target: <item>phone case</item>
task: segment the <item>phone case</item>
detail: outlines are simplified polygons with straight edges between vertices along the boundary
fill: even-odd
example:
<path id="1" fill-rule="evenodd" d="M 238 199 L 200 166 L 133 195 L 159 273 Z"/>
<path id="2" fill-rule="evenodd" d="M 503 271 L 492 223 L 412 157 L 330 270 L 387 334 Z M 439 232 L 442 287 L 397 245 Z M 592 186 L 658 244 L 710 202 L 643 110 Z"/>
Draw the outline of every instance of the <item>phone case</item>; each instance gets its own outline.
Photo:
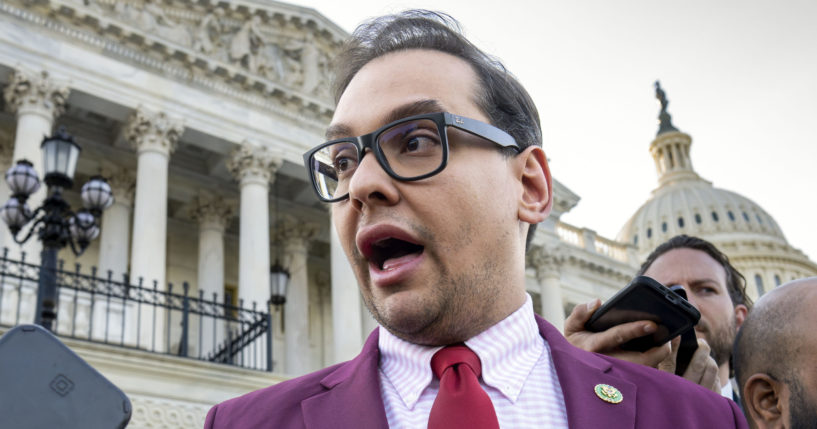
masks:
<path id="1" fill-rule="evenodd" d="M 70 429 L 103 429 L 125 428 L 131 416 L 131 403 L 125 394 L 45 329 L 36 325 L 21 325 L 10 330 L 0 337 L 0 427 L 20 429 L 45 429 L 49 428 Z"/>
<path id="2" fill-rule="evenodd" d="M 626 287 L 617 293 L 600 308 L 594 314 L 584 327 L 592 332 L 600 332 L 623 323 L 642 320 L 650 320 L 659 325 L 655 333 L 638 338 L 626 343 L 621 346 L 623 350 L 645 351 L 653 347 L 663 344 L 695 326 L 700 318 L 700 313 L 691 304 L 671 290 L 648 276 L 638 276 Z"/>

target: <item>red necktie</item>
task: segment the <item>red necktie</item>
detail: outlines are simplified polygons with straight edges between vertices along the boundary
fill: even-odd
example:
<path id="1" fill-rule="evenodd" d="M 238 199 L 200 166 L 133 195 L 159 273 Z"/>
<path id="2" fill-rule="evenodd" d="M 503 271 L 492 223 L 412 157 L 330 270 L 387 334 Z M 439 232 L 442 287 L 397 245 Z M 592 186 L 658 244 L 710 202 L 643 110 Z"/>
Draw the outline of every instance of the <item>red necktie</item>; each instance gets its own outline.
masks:
<path id="1" fill-rule="evenodd" d="M 481 364 L 479 358 L 474 352 L 464 345 L 456 345 L 443 348 L 432 357 L 431 364 L 433 372 L 440 380 L 440 386 L 439 391 L 431 409 L 428 426 L 429 429 L 454 429 L 458 428 L 481 429 L 498 429 L 499 425 L 493 405 L 488 395 L 479 384 L 478 378 L 481 373 Z"/>

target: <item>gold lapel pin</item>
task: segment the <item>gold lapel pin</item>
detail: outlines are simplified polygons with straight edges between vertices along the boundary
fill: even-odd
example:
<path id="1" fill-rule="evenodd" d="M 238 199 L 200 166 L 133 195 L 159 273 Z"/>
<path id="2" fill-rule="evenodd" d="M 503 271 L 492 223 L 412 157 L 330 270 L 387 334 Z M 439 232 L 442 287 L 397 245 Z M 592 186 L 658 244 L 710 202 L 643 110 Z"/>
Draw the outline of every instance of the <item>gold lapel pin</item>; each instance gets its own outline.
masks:
<path id="1" fill-rule="evenodd" d="M 612 386 L 605 384 L 597 384 L 594 389 L 597 396 L 602 400 L 609 403 L 616 404 L 622 402 L 623 396 L 621 392 L 616 388 Z"/>

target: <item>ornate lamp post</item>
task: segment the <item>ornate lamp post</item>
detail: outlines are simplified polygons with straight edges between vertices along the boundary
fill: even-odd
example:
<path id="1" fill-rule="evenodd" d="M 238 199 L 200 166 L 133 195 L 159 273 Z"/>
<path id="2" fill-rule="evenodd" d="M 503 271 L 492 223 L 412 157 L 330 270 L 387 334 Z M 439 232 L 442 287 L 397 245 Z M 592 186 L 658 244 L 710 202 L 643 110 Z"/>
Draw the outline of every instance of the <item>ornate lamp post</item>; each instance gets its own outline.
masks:
<path id="1" fill-rule="evenodd" d="M 49 194 L 41 206 L 32 211 L 26 203 L 28 197 L 39 189 L 40 181 L 30 161 L 20 160 L 5 173 L 12 196 L 0 209 L 0 217 L 8 225 L 16 243 L 22 244 L 29 240 L 36 232 L 43 245 L 35 321 L 50 331 L 55 319 L 58 299 L 56 271 L 58 251 L 68 244 L 77 256 L 83 253 L 89 243 L 99 235 L 99 219 L 103 211 L 113 203 L 111 188 L 105 179 L 99 176 L 92 177 L 80 190 L 84 208 L 74 212 L 63 198 L 62 191 L 73 187 L 73 179 L 80 148 L 62 126 L 53 136 L 44 138 L 41 147 L 43 154 L 45 174 L 44 178 Z M 17 238 L 20 232 L 27 223 L 31 226 L 22 239 Z"/>
<path id="2" fill-rule="evenodd" d="M 274 194 L 276 198 L 275 207 L 275 239 L 276 243 L 275 250 L 275 260 L 270 269 L 270 302 L 277 307 L 281 306 L 286 303 L 286 298 L 290 276 L 289 272 L 280 262 L 279 256 L 280 250 L 279 242 L 281 238 L 279 212 L 278 208 L 280 201 L 278 191 L 278 176 L 275 180 Z"/>
<path id="3" fill-rule="evenodd" d="M 276 260 L 272 266 L 270 272 L 270 301 L 273 305 L 278 306 L 285 304 L 286 300 L 287 291 L 290 275 L 288 271 Z"/>

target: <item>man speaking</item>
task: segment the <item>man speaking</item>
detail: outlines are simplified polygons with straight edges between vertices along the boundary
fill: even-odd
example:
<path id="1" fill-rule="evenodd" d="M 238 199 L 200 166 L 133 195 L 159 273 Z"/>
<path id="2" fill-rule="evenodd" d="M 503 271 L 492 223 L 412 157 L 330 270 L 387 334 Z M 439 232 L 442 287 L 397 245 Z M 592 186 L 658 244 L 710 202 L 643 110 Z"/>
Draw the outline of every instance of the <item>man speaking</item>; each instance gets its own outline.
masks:
<path id="1" fill-rule="evenodd" d="M 696 385 L 657 370 L 583 351 L 570 345 L 557 330 L 535 314 L 525 288 L 525 254 L 527 238 L 534 226 L 546 218 L 552 206 L 551 178 L 542 144 L 538 112 L 526 91 L 504 67 L 465 39 L 451 17 L 427 11 L 410 11 L 374 19 L 358 27 L 335 63 L 337 108 L 324 143 L 305 153 L 305 162 L 318 197 L 331 205 L 334 224 L 367 306 L 379 324 L 355 359 L 219 404 L 209 412 L 205 428 L 570 428 L 745 427 L 745 421 L 733 402 Z"/>

